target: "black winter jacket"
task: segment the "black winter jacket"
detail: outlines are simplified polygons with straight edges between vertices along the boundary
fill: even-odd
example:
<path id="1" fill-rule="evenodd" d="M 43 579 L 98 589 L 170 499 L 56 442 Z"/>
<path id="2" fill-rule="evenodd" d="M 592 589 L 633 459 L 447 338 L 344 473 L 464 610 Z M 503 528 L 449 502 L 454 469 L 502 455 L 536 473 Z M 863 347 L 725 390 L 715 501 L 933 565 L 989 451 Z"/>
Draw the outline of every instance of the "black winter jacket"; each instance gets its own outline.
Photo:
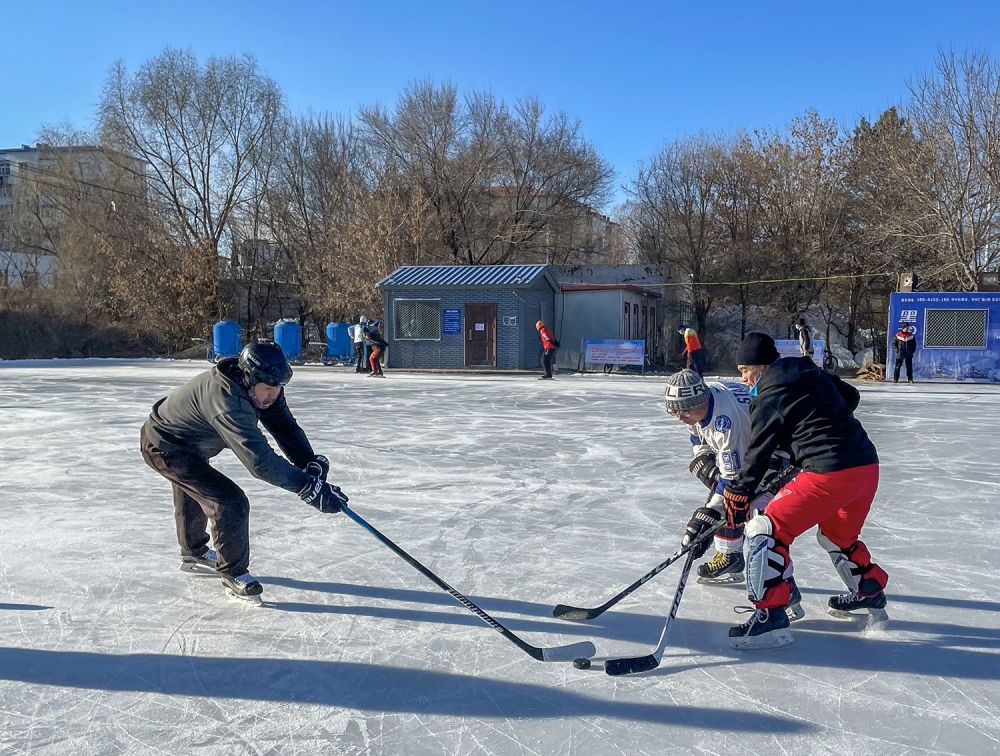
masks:
<path id="1" fill-rule="evenodd" d="M 897 359 L 909 357 L 911 358 L 915 355 L 916 349 L 916 341 L 914 332 L 908 328 L 900 328 L 895 334 L 893 342 L 893 346 Z"/>
<path id="2" fill-rule="evenodd" d="M 788 357 L 779 359 L 768 367 L 758 381 L 757 392 L 750 405 L 751 435 L 745 460 L 740 473 L 731 485 L 741 491 L 755 491 L 767 469 L 773 451 L 779 447 L 790 451 L 792 464 L 810 472 L 832 472 L 879 462 L 876 450 L 861 424 L 852 414 L 861 399 L 858 391 L 837 377 L 829 375 L 816 366 L 809 357 Z"/>

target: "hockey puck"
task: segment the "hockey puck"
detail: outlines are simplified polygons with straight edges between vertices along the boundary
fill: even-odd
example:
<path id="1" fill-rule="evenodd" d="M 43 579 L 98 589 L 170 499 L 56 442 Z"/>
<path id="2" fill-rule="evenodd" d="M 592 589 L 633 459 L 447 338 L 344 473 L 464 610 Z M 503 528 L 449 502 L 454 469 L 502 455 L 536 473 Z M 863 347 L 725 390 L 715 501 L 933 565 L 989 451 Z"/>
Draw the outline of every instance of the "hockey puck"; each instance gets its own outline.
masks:
<path id="1" fill-rule="evenodd" d="M 578 669 L 589 669 L 591 666 L 591 661 L 586 658 L 578 658 L 573 661 L 573 666 Z"/>

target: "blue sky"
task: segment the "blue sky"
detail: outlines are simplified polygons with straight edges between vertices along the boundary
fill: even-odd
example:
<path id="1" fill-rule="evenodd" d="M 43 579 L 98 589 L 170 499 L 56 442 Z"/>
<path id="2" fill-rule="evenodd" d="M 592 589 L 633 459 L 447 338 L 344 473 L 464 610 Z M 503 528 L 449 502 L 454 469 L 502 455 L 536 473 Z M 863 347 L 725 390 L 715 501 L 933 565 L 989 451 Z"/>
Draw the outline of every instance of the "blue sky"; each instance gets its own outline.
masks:
<path id="1" fill-rule="evenodd" d="M 451 81 L 462 91 L 490 90 L 506 100 L 535 95 L 549 110 L 562 110 L 581 120 L 584 134 L 618 171 L 618 185 L 668 140 L 701 132 L 717 133 L 757 127 L 779 128 L 809 107 L 849 125 L 906 98 L 907 83 L 931 67 L 938 47 L 989 51 L 1000 30 L 1000 2 L 766 2 L 583 2 L 507 0 L 503 2 L 341 2 L 190 0 L 83 2 L 3 3 L 0 71 L 4 71 L 0 148 L 34 142 L 40 125 L 65 122 L 89 128 L 111 63 L 120 58 L 132 69 L 169 46 L 192 49 L 199 57 L 251 53 L 281 88 L 290 110 L 351 114 L 362 104 L 392 104 L 407 83 L 416 79 Z"/>

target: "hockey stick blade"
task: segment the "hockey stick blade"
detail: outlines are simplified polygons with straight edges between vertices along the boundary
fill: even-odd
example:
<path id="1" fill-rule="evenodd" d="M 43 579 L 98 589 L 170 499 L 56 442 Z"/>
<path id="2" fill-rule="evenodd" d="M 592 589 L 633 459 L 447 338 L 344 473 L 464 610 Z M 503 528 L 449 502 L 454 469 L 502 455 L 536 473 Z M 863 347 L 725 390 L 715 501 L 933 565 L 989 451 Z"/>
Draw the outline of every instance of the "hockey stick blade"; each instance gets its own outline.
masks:
<path id="1" fill-rule="evenodd" d="M 605 673 L 611 676 L 618 676 L 629 675 L 649 671 L 658 667 L 660 662 L 653 653 L 642 657 L 609 659 L 605 661 Z"/>
<path id="2" fill-rule="evenodd" d="M 674 595 L 669 613 L 665 621 L 657 647 L 648 655 L 637 657 L 628 657 L 605 660 L 605 673 L 611 676 L 617 676 L 633 674 L 649 671 L 658 667 L 666 647 L 669 628 L 676 615 L 694 559 L 694 554 L 689 552 Z"/>
<path id="3" fill-rule="evenodd" d="M 593 643 L 589 642 L 583 642 L 575 643 L 563 646 L 544 648 L 541 649 L 542 655 L 542 661 L 558 662 L 567 661 L 571 661 L 578 658 L 592 658 L 596 653 L 596 649 Z"/>
<path id="4" fill-rule="evenodd" d="M 714 536 L 716 532 L 726 524 L 722 520 L 719 524 L 702 534 L 687 547 L 682 548 L 603 604 L 597 607 L 589 608 L 583 608 L 562 604 L 557 605 L 552 611 L 552 615 L 557 618 L 570 621 L 585 621 L 593 619 L 599 616 L 643 585 L 679 559 L 687 555 L 693 547 Z"/>
<path id="5" fill-rule="evenodd" d="M 386 536 L 350 508 L 344 504 L 342 512 L 437 586 L 448 593 L 456 601 L 477 616 L 486 624 L 533 658 L 540 661 L 566 661 L 581 657 L 591 658 L 597 652 L 592 642 L 584 642 L 550 648 L 534 646 L 517 635 L 483 610 L 469 598 L 455 589 Z"/>

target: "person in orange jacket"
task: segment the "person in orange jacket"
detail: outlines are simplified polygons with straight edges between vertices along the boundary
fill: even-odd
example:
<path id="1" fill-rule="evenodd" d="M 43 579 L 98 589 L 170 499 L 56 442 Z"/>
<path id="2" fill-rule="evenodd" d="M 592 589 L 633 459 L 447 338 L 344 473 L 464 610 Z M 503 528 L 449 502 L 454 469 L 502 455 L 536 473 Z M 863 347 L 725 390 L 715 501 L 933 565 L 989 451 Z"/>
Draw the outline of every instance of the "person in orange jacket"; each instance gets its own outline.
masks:
<path id="1" fill-rule="evenodd" d="M 693 328 L 682 326 L 678 329 L 678 333 L 684 338 L 684 353 L 686 357 L 686 367 L 695 371 L 702 376 L 704 372 L 704 367 L 702 357 L 702 347 L 698 334 Z"/>
<path id="2" fill-rule="evenodd" d="M 541 339 L 543 350 L 543 363 L 544 373 L 539 379 L 552 379 L 554 378 L 552 369 L 559 343 L 553 333 L 545 326 L 544 321 L 538 320 L 535 325 Z"/>

